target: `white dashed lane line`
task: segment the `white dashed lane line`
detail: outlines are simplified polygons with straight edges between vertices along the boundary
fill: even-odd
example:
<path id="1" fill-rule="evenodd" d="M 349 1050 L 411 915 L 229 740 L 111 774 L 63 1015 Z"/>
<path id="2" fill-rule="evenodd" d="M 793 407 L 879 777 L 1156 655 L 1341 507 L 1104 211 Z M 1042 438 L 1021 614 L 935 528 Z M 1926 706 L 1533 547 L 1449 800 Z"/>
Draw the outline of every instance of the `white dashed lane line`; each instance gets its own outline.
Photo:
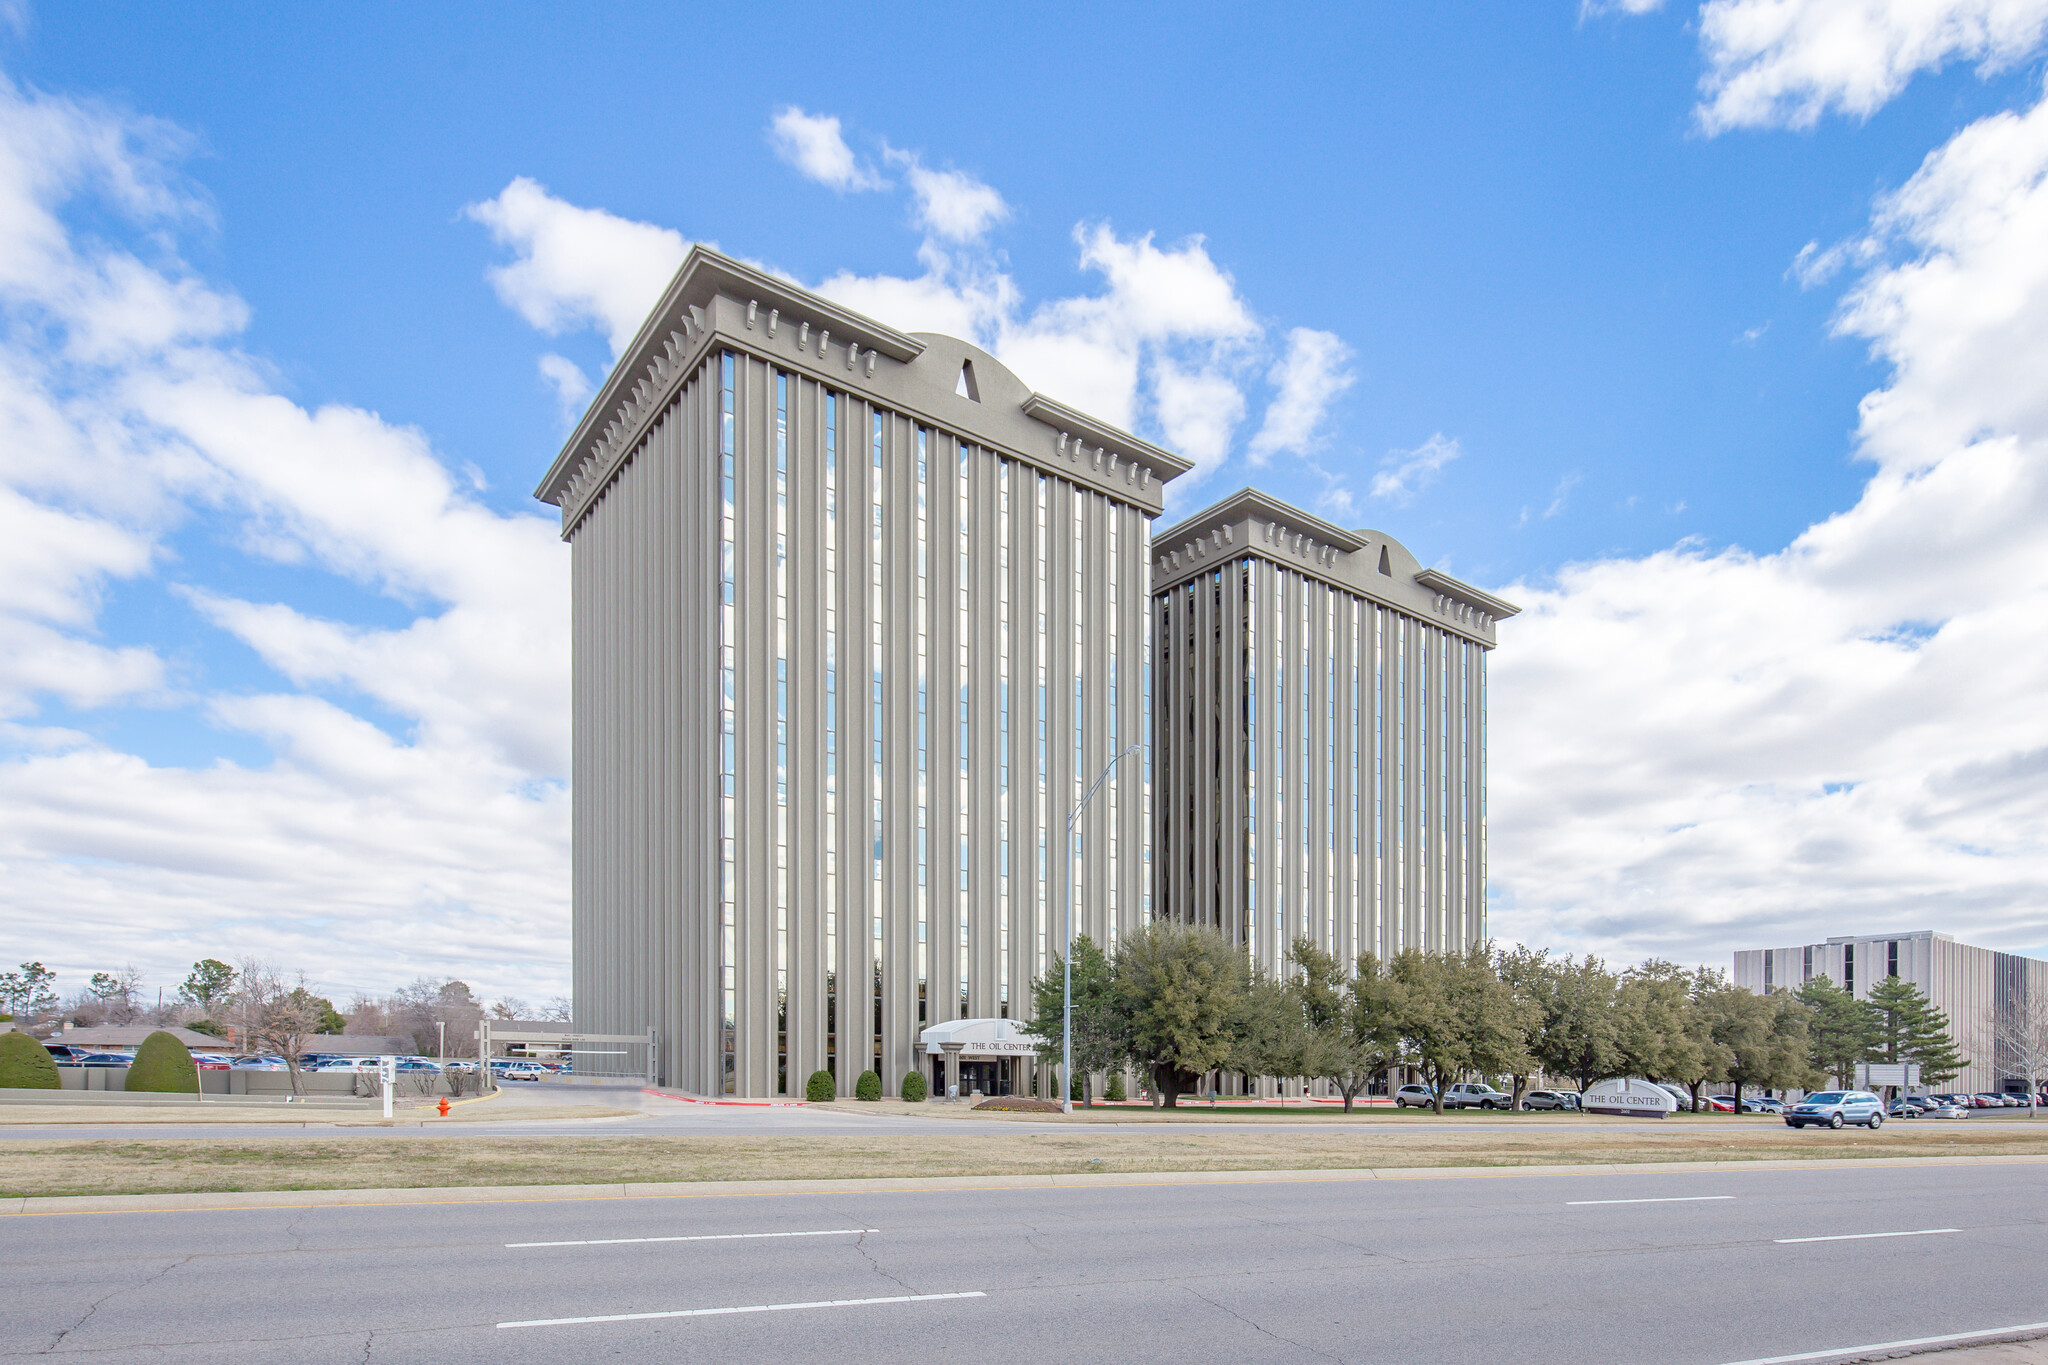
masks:
<path id="1" fill-rule="evenodd" d="M 505 1322 L 495 1324 L 499 1329 L 509 1329 L 761 1313 L 984 1298 L 984 1290 L 948 1293 L 894 1296 L 872 1298 L 693 1309 Z"/>
<path id="2" fill-rule="evenodd" d="M 1791 1244 L 1924 1236 L 1958 1233 L 1964 1230 L 1957 1228 L 1939 1228 L 1918 1230 L 1773 1239 L 1776 1244 Z"/>
<path id="3" fill-rule="evenodd" d="M 1567 1206 L 1610 1205 L 1679 1202 L 1702 1202 L 1732 1200 L 1738 1197 L 1730 1195 L 1712 1196 L 1665 1197 L 1620 1199 L 1566 1201 Z"/>

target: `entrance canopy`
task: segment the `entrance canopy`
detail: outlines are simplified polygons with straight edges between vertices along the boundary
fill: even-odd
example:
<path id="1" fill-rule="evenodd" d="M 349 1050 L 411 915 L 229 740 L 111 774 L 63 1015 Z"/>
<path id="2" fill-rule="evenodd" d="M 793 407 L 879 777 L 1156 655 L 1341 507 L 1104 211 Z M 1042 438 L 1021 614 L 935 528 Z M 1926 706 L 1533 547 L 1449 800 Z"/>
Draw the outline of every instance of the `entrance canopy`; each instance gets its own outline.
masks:
<path id="1" fill-rule="evenodd" d="M 949 1042 L 964 1043 L 959 1056 L 969 1059 L 1030 1056 L 1036 1052 L 1037 1043 L 1022 1032 L 1019 1021 L 1005 1019 L 967 1019 L 947 1022 L 927 1028 L 920 1033 L 920 1048 L 928 1054 L 937 1055 L 943 1052 L 942 1044 Z"/>

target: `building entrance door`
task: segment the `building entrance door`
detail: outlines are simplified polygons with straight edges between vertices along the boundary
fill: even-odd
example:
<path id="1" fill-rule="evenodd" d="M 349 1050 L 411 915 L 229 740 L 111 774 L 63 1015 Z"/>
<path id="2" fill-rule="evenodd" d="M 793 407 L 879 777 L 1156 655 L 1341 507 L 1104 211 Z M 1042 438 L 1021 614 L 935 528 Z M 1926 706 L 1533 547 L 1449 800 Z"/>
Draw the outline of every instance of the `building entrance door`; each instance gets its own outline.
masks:
<path id="1" fill-rule="evenodd" d="M 960 1065 L 960 1086 L 963 1097 L 978 1089 L 984 1096 L 1008 1095 L 1010 1091 L 1010 1062 L 1006 1059 L 985 1059 L 981 1060 L 963 1060 Z"/>

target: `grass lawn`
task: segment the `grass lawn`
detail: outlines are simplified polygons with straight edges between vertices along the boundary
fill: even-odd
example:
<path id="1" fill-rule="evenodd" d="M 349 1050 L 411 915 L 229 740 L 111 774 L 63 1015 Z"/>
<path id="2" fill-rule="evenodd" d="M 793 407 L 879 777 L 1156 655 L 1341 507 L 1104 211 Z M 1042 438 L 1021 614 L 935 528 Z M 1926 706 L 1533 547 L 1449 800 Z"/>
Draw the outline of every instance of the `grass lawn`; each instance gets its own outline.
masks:
<path id="1" fill-rule="evenodd" d="M 1064 1173 L 1535 1165 L 1974 1155 L 2048 1155 L 2048 1124 L 2041 1131 L 1973 1129 L 1961 1124 L 1888 1124 L 1877 1132 L 1810 1130 L 1702 1118 L 1689 1124 L 1616 1122 L 1612 1129 L 1563 1128 L 1540 1123 L 1458 1132 L 1403 1131 L 1402 1123 L 1250 1129 L 1238 1134 L 1074 1130 L 1047 1134 L 990 1131 L 894 1136 L 428 1138 L 381 1134 L 334 1138 L 30 1140 L 0 1143 L 0 1193 L 6 1196 L 730 1180 L 812 1179 Z"/>

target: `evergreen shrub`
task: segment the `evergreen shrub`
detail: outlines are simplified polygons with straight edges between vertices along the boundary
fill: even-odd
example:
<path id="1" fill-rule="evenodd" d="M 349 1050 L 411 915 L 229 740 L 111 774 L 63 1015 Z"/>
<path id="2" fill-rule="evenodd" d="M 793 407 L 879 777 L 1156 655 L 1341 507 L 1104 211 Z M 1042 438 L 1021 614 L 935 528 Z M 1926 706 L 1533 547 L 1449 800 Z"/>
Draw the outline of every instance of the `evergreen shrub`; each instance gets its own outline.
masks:
<path id="1" fill-rule="evenodd" d="M 900 1093 L 902 1099 L 907 1102 L 922 1102 L 926 1100 L 928 1091 L 926 1080 L 922 1073 L 914 1070 L 906 1073 L 902 1082 Z"/>
<path id="2" fill-rule="evenodd" d="M 199 1089 L 198 1073 L 189 1049 L 173 1035 L 162 1029 L 147 1035 L 127 1073 L 125 1089 L 131 1092 L 197 1094 Z"/>
<path id="3" fill-rule="evenodd" d="M 48 1051 L 30 1035 L 16 1030 L 0 1034 L 0 1088 L 60 1089 L 61 1085 L 56 1063 Z"/>
<path id="4" fill-rule="evenodd" d="M 806 1084 L 806 1099 L 813 1103 L 832 1102 L 836 1096 L 836 1083 L 830 1072 L 825 1070 L 817 1070 L 810 1075 Z"/>
<path id="5" fill-rule="evenodd" d="M 1122 1072 L 1112 1072 L 1108 1080 L 1105 1092 L 1105 1098 L 1111 1102 L 1124 1102 L 1128 1097 Z"/>
<path id="6" fill-rule="evenodd" d="M 860 1101 L 879 1101 L 882 1096 L 882 1084 L 880 1076 L 874 1070 L 864 1070 L 857 1079 L 855 1090 L 855 1098 Z"/>

